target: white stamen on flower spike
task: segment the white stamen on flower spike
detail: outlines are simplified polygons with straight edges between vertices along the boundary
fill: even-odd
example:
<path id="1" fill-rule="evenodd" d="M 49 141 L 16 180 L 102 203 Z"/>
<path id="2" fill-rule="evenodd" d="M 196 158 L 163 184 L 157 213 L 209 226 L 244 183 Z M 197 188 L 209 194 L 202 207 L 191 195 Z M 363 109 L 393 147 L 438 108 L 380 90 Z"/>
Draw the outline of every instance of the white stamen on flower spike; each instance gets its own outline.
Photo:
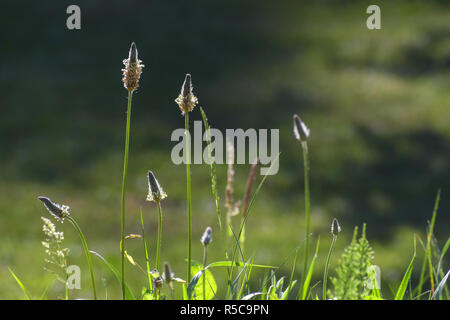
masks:
<path id="1" fill-rule="evenodd" d="M 193 94 L 193 88 L 191 76 L 190 74 L 186 74 L 186 76 L 179 95 L 175 100 L 183 114 L 187 112 L 191 112 L 194 108 L 197 105 L 198 101 L 197 97 Z"/>

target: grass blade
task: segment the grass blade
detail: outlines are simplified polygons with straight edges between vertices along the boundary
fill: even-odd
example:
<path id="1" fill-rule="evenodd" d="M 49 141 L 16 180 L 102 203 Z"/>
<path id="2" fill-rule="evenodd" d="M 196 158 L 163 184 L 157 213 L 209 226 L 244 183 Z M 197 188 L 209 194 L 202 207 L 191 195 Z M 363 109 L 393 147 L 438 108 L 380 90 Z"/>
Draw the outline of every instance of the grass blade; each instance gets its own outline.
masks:
<path id="1" fill-rule="evenodd" d="M 140 208 L 140 215 L 142 232 L 142 236 L 144 245 L 144 249 L 146 262 L 147 275 L 149 286 L 149 290 L 152 291 L 152 284 L 150 263 L 148 251 L 147 242 L 145 236 L 145 232 L 143 219 L 142 208 Z"/>
<path id="2" fill-rule="evenodd" d="M 11 274 L 14 278 L 22 290 L 26 297 L 30 300 L 32 300 L 31 296 L 28 291 L 20 280 L 8 266 L 8 269 Z"/>
<path id="3" fill-rule="evenodd" d="M 210 159 L 210 163 L 211 187 L 213 196 L 215 201 L 217 218 L 218 218 L 219 229 L 221 230 L 222 228 L 221 218 L 220 203 L 220 199 L 217 190 L 217 178 L 214 158 Z M 206 140 L 208 151 L 208 155 L 211 156 L 211 148 L 210 143 L 211 145 L 210 127 L 208 123 L 206 115 L 202 107 L 200 107 L 200 111 L 202 116 L 205 128 Z"/>
<path id="4" fill-rule="evenodd" d="M 432 299 L 437 299 L 435 298 L 439 297 L 440 292 L 443 289 L 450 274 L 450 269 L 438 285 L 435 292 L 432 297 Z"/>
<path id="5" fill-rule="evenodd" d="M 395 300 L 403 300 L 406 291 L 411 275 L 415 258 L 416 256 L 416 238 L 414 238 L 414 252 L 413 257 L 406 271 L 399 287 L 395 296 Z"/>
<path id="6" fill-rule="evenodd" d="M 315 254 L 312 260 L 306 277 L 303 286 L 301 300 L 305 300 L 306 299 L 309 288 L 309 286 L 312 276 L 314 269 L 315 264 L 318 254 L 318 250 L 320 241 L 320 237 L 317 242 L 316 247 Z"/>
<path id="7" fill-rule="evenodd" d="M 96 256 L 102 261 L 103 261 L 106 266 L 110 269 L 116 277 L 120 284 L 122 284 L 121 277 L 121 275 L 117 269 L 108 261 L 100 254 L 95 251 L 91 250 L 89 251 Z M 128 299 L 135 300 L 137 300 L 136 299 L 134 295 L 128 286 L 126 282 L 123 284 L 125 288 L 125 297 L 128 297 Z"/>

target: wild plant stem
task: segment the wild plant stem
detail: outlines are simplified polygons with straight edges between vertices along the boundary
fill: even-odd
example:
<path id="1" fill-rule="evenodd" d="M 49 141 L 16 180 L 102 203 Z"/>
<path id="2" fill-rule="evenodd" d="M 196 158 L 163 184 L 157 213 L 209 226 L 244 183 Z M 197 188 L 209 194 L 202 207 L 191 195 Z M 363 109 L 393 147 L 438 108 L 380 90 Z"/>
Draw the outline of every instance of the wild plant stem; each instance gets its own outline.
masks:
<path id="1" fill-rule="evenodd" d="M 123 176 L 122 186 L 121 203 L 121 255 L 122 287 L 122 291 L 123 299 L 125 300 L 125 246 L 125 201 L 126 189 L 127 173 L 128 161 L 129 147 L 130 133 L 131 111 L 131 106 L 133 90 L 129 90 L 128 95 L 127 117 L 126 128 L 126 135 L 124 155 Z"/>
<path id="2" fill-rule="evenodd" d="M 90 253 L 84 236 L 81 229 L 78 224 L 73 217 L 69 216 L 67 218 L 72 224 L 78 233 L 82 242 L 85 253 L 88 263 L 92 284 L 94 299 L 95 300 L 97 299 L 95 282 L 93 268 Z"/>
<path id="3" fill-rule="evenodd" d="M 304 184 L 305 192 L 304 190 L 305 206 L 305 222 L 306 228 L 305 226 L 306 236 L 305 247 L 304 264 L 302 277 L 303 281 L 305 280 L 305 276 L 307 271 L 309 256 L 309 251 L 310 229 L 310 207 L 309 184 L 309 171 L 308 152 L 308 148 L 307 143 L 308 142 L 304 141 L 301 143 L 303 152 L 304 172 Z"/>
<path id="4" fill-rule="evenodd" d="M 192 242 L 191 207 L 191 184 L 190 163 L 191 159 L 190 158 L 190 144 L 189 121 L 189 113 L 185 111 L 185 124 L 186 146 L 186 170 L 187 186 L 186 184 L 187 192 L 187 200 L 188 222 L 188 255 L 187 278 L 187 282 L 190 283 L 191 279 L 191 272 L 192 246 Z"/>
<path id="5" fill-rule="evenodd" d="M 161 246 L 162 228 L 162 214 L 161 210 L 160 201 L 156 201 L 156 202 L 158 209 L 158 214 L 159 218 L 158 223 L 158 243 L 157 247 L 156 264 L 156 269 L 159 270 L 160 270 L 160 254 Z"/>
<path id="6" fill-rule="evenodd" d="M 329 264 L 331 257 L 332 252 L 336 241 L 337 237 L 336 235 L 333 235 L 332 243 L 331 244 L 328 254 L 325 266 L 323 284 L 323 300 L 326 300 L 327 295 L 326 292 L 328 273 Z"/>
<path id="7" fill-rule="evenodd" d="M 206 300 L 206 292 L 205 294 L 206 286 L 206 269 L 203 274 L 203 300 Z M 206 268 L 207 258 L 207 245 L 204 246 L 203 264 L 203 268 Z"/>
<path id="8" fill-rule="evenodd" d="M 147 275 L 149 285 L 149 289 L 152 293 L 152 281 L 150 271 L 151 271 L 147 244 L 145 234 L 144 224 L 143 220 L 142 209 L 141 207 L 140 214 L 142 230 L 142 237 L 143 239 L 146 263 Z"/>

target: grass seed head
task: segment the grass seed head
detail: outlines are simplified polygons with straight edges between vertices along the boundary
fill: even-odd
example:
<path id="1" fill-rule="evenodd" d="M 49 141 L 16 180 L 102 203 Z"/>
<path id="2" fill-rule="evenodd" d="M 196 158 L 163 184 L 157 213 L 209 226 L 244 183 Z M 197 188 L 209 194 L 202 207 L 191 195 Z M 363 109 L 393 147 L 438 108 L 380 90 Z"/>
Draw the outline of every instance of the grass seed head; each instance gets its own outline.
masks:
<path id="1" fill-rule="evenodd" d="M 296 113 L 293 117 L 294 126 L 293 127 L 294 134 L 296 139 L 301 142 L 305 142 L 308 138 L 310 134 L 310 130 L 309 129 L 300 118 Z"/>
<path id="2" fill-rule="evenodd" d="M 126 89 L 131 92 L 137 89 L 142 71 L 143 65 L 141 60 L 138 59 L 138 52 L 134 41 L 131 45 L 128 59 L 123 59 L 123 63 L 125 67 L 122 69 L 123 75 L 122 80 Z"/>
<path id="3" fill-rule="evenodd" d="M 205 246 L 209 245 L 212 241 L 212 229 L 209 225 L 205 230 L 201 238 L 201 243 Z"/>
<path id="4" fill-rule="evenodd" d="M 65 218 L 70 215 L 69 210 L 70 207 L 66 205 L 62 205 L 57 203 L 52 202 L 48 197 L 40 196 L 38 198 L 44 205 L 49 212 L 59 221 L 63 222 L 64 218 Z"/>
<path id="5" fill-rule="evenodd" d="M 190 74 L 186 74 L 186 76 L 179 95 L 175 100 L 183 114 L 186 112 L 191 112 L 197 104 L 198 100 L 193 93 L 193 88 L 191 76 Z"/>
<path id="6" fill-rule="evenodd" d="M 152 202 L 150 201 L 158 202 L 167 197 L 167 195 L 164 191 L 155 177 L 152 171 L 148 171 L 148 193 L 147 198 L 146 200 Z"/>

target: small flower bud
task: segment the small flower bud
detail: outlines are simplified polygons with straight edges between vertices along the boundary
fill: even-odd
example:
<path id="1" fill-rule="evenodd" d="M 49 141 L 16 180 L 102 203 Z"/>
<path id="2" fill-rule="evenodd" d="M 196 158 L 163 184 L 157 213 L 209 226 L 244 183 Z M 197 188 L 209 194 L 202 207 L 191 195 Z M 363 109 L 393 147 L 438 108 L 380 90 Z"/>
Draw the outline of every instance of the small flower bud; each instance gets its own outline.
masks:
<path id="1" fill-rule="evenodd" d="M 193 88 L 191 76 L 190 74 L 186 74 L 186 76 L 183 84 L 181 90 L 180 94 L 175 100 L 183 114 L 186 112 L 191 112 L 197 104 L 198 100 L 193 93 Z"/>
<path id="2" fill-rule="evenodd" d="M 65 218 L 70 215 L 69 210 L 70 207 L 66 205 L 63 205 L 52 202 L 48 197 L 40 196 L 38 198 L 44 205 L 49 212 L 58 220 L 62 222 L 63 222 L 64 218 Z"/>
<path id="3" fill-rule="evenodd" d="M 148 171 L 148 190 L 147 201 L 151 201 L 158 202 L 167 197 L 167 195 L 163 190 L 159 183 L 155 177 L 152 171 Z"/>
<path id="4" fill-rule="evenodd" d="M 303 122 L 298 115 L 295 114 L 293 117 L 294 123 L 293 129 L 294 133 L 296 139 L 302 142 L 306 141 L 309 136 L 310 132 L 310 131 L 306 125 Z"/>
<path id="5" fill-rule="evenodd" d="M 212 228 L 208 226 L 205 230 L 200 240 L 203 245 L 204 246 L 205 246 L 209 245 L 212 241 Z"/>
<path id="6" fill-rule="evenodd" d="M 334 217 L 331 227 L 331 232 L 333 236 L 337 236 L 339 232 L 340 233 L 341 232 L 341 228 L 337 219 L 335 218 Z"/>
<path id="7" fill-rule="evenodd" d="M 122 69 L 123 75 L 123 80 L 124 86 L 129 92 L 134 91 L 138 87 L 139 83 L 140 76 L 142 72 L 143 65 L 141 60 L 138 59 L 138 52 L 134 41 L 131 45 L 128 59 L 123 60 L 124 69 Z"/>

